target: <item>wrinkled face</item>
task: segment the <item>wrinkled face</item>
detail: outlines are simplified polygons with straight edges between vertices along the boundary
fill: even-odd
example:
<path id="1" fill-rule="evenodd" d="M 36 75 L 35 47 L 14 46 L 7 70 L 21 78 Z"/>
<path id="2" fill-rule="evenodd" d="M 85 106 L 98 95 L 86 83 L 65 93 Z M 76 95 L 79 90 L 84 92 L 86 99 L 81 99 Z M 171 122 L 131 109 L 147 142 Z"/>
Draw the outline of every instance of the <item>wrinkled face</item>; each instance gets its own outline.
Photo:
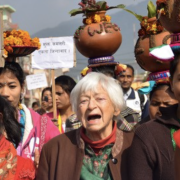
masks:
<path id="1" fill-rule="evenodd" d="M 43 93 L 43 97 L 42 98 L 44 102 L 44 98 L 47 97 L 48 97 L 48 105 L 49 107 L 53 106 L 52 99 L 52 95 L 51 91 L 48 90 Z"/>
<path id="2" fill-rule="evenodd" d="M 97 132 L 101 134 L 109 134 L 109 132 L 112 132 L 113 117 L 114 115 L 117 116 L 120 112 L 119 110 L 115 110 L 115 108 L 110 99 L 109 96 L 105 90 L 100 86 L 98 86 L 97 93 L 91 92 L 92 91 L 85 92 L 81 94 L 78 103 L 78 111 L 77 115 L 78 117 L 82 122 L 83 127 L 85 128 L 88 133 L 97 133 Z"/>
<path id="3" fill-rule="evenodd" d="M 173 79 L 171 79 L 171 82 L 170 80 L 172 90 L 178 102 L 180 103 L 180 63 L 178 63 L 176 70 L 174 73 Z"/>
<path id="4" fill-rule="evenodd" d="M 161 116 L 161 114 L 159 110 L 160 107 L 167 107 L 175 104 L 179 102 L 175 99 L 175 98 L 174 94 L 170 91 L 169 92 L 168 87 L 165 87 L 167 88 L 157 90 L 154 92 L 151 98 L 150 103 L 149 109 L 150 117 L 154 119 L 157 116 L 155 115 Z"/>
<path id="5" fill-rule="evenodd" d="M 65 109 L 71 106 L 70 102 L 70 98 L 68 94 L 63 90 L 61 86 L 57 85 L 55 86 L 56 96 L 56 101 L 57 109 Z"/>
<path id="6" fill-rule="evenodd" d="M 124 72 L 119 76 L 117 77 L 119 78 L 117 78 L 120 83 L 123 90 L 128 90 L 131 86 L 132 83 L 134 79 L 133 73 L 131 68 L 127 68 L 125 72 Z"/>
<path id="7" fill-rule="evenodd" d="M 22 91 L 23 93 L 23 88 L 21 88 L 19 80 L 15 77 L 15 75 L 9 71 L 6 71 L 6 72 L 0 75 L 0 95 L 1 95 L 7 99 L 14 107 L 18 107 L 18 105 L 20 101 L 20 95 Z"/>

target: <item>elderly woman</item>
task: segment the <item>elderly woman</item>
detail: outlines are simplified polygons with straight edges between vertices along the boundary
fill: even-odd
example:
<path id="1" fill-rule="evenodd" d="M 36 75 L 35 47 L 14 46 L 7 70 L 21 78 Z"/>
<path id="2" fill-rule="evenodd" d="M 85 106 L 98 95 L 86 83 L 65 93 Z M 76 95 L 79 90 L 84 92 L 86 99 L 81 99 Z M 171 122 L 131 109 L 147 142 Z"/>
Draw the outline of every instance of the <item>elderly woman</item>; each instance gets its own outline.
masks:
<path id="1" fill-rule="evenodd" d="M 126 158 L 127 150 L 131 143 L 132 139 L 133 133 L 129 132 L 124 132 L 118 129 L 114 120 L 124 106 L 123 94 L 119 85 L 116 80 L 99 73 L 92 72 L 85 76 L 75 87 L 72 92 L 70 97 L 73 109 L 77 115 L 78 119 L 82 121 L 82 127 L 78 129 L 56 137 L 44 145 L 40 159 L 40 163 L 37 176 L 37 180 L 57 180 L 61 179 L 66 180 L 92 179 L 97 180 L 105 179 L 110 180 L 112 179 L 117 180 L 126 179 L 125 169 L 127 169 L 126 162 Z"/>

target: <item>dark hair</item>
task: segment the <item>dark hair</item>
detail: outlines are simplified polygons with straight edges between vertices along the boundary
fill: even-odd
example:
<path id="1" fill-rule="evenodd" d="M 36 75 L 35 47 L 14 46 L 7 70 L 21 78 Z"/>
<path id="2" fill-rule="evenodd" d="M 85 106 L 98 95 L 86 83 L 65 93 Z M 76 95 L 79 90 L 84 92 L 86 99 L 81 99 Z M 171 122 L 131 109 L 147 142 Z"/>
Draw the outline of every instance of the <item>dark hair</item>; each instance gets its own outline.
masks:
<path id="1" fill-rule="evenodd" d="M 75 87 L 76 83 L 70 76 L 63 75 L 58 77 L 55 79 L 55 85 L 57 85 L 61 86 L 64 91 L 68 94 L 70 94 L 74 87 Z"/>
<path id="2" fill-rule="evenodd" d="M 14 77 L 15 75 L 18 80 L 21 86 L 22 87 L 23 87 L 25 79 L 25 76 L 23 71 L 19 64 L 15 62 L 6 62 L 4 67 L 0 67 L 0 75 L 8 71 L 11 71 L 9 72 L 13 73 Z"/>
<path id="3" fill-rule="evenodd" d="M 47 87 L 43 89 L 41 95 L 41 100 L 43 100 L 43 96 L 46 91 L 48 91 L 52 92 L 52 88 L 51 87 Z"/>
<path id="4" fill-rule="evenodd" d="M 92 67 L 92 71 L 94 72 L 98 72 L 102 73 L 106 75 L 108 75 L 114 78 L 115 78 L 115 71 L 114 73 L 115 69 L 115 65 L 103 65 L 105 66 Z"/>
<path id="5" fill-rule="evenodd" d="M 33 102 L 32 105 L 33 108 L 35 105 L 39 106 L 39 103 L 37 102 Z"/>
<path id="6" fill-rule="evenodd" d="M 132 71 L 132 75 L 134 76 L 134 69 L 131 65 L 127 64 L 126 65 L 128 69 L 129 67 Z"/>
<path id="7" fill-rule="evenodd" d="M 169 92 L 173 93 L 171 89 L 171 88 L 170 84 L 165 83 L 167 84 L 157 84 L 150 93 L 149 96 L 150 101 L 155 91 L 160 90 L 162 90 L 166 87 L 168 87 Z"/>
<path id="8" fill-rule="evenodd" d="M 178 64 L 180 61 L 180 54 L 178 54 L 176 53 L 174 57 L 174 61 L 173 59 L 170 63 L 170 78 L 173 79 L 175 71 L 176 71 Z"/>
<path id="9" fill-rule="evenodd" d="M 18 123 L 17 118 L 17 112 L 15 108 L 15 107 L 12 106 L 4 97 L 0 96 L 0 112 L 1 112 L 3 116 L 2 121 L 0 121 L 1 131 L 0 133 L 2 133 L 2 130 L 5 129 L 7 135 L 7 139 L 11 142 L 17 147 L 19 143 L 21 140 L 21 125 Z"/>

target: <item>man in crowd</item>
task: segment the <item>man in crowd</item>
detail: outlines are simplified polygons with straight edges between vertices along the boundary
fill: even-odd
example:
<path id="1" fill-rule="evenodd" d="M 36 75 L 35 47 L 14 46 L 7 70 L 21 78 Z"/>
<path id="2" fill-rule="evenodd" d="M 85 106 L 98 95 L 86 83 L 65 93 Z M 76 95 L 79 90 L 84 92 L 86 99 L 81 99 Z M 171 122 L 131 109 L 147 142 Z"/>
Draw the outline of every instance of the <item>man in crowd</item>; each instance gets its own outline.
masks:
<path id="1" fill-rule="evenodd" d="M 126 102 L 126 105 L 135 111 L 138 112 L 141 117 L 141 119 L 143 119 L 148 116 L 148 100 L 146 95 L 139 94 L 137 90 L 136 92 L 131 86 L 134 80 L 134 68 L 130 65 L 127 64 L 127 68 L 125 72 L 122 72 L 118 77 L 117 75 L 117 79 L 120 83 L 124 93 L 124 98 Z"/>

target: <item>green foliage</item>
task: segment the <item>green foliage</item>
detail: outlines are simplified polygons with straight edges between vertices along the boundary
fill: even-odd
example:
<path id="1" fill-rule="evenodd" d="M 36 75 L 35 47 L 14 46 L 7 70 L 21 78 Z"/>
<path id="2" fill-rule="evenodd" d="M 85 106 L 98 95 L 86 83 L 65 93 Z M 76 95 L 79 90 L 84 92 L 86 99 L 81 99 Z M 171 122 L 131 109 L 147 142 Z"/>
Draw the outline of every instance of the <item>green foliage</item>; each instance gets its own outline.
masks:
<path id="1" fill-rule="evenodd" d="M 92 5 L 83 4 L 83 6 L 82 7 L 78 9 L 74 9 L 69 12 L 70 15 L 73 16 L 77 15 L 78 14 L 85 14 L 89 12 L 98 11 L 108 10 L 117 8 L 122 9 L 132 14 L 141 22 L 143 17 L 143 16 L 137 14 L 128 9 L 125 8 L 125 5 L 121 4 L 117 5 L 118 6 L 113 6 L 109 7 L 107 6 L 107 2 L 105 1 L 99 1 L 94 4 Z M 148 18 L 155 17 L 156 15 L 156 8 L 152 2 L 153 1 L 149 1 L 147 6 L 148 14 Z"/>
<path id="2" fill-rule="evenodd" d="M 96 4 L 97 8 L 98 6 L 100 10 L 106 10 L 107 3 L 104 1 L 98 1 Z"/>
<path id="3" fill-rule="evenodd" d="M 83 13 L 83 10 L 81 9 L 74 9 L 72 10 L 68 13 L 72 15 L 70 16 L 75 16 L 75 15 Z"/>
<path id="4" fill-rule="evenodd" d="M 156 8 L 152 1 L 149 1 L 147 6 L 148 14 L 148 18 L 156 17 Z"/>
<path id="5" fill-rule="evenodd" d="M 74 9 L 69 12 L 70 15 L 73 16 L 77 15 L 78 14 L 87 14 L 88 12 L 99 11 L 104 11 L 104 10 L 106 11 L 111 9 L 120 8 L 121 8 L 121 9 L 125 7 L 123 4 L 117 6 L 113 6 L 109 7 L 107 6 L 107 2 L 105 1 L 99 1 L 94 4 L 89 5 L 87 4 L 79 3 L 80 6 L 81 4 L 81 8 L 78 9 Z"/>
<path id="6" fill-rule="evenodd" d="M 123 4 L 120 5 L 117 6 L 117 7 L 126 11 L 132 14 L 141 22 L 143 17 L 143 16 L 137 14 L 128 9 L 127 10 Z"/>

